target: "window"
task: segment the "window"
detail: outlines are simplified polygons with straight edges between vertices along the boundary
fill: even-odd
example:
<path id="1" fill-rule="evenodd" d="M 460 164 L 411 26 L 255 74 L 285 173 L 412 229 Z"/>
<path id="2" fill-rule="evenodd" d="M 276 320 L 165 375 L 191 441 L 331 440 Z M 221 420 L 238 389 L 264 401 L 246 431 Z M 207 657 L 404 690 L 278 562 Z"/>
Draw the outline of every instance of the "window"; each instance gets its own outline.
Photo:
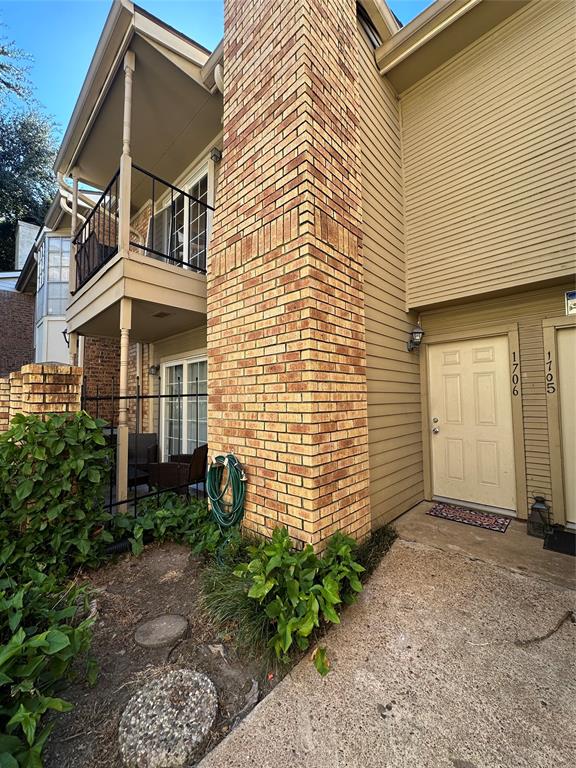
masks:
<path id="1" fill-rule="evenodd" d="M 167 460 L 171 454 L 182 453 L 192 453 L 197 446 L 207 443 L 207 361 L 203 359 L 189 359 L 164 364 L 162 376 L 163 397 L 162 422 L 161 426 L 162 434 L 163 460 Z"/>
<path id="2" fill-rule="evenodd" d="M 37 283 L 36 306 L 36 321 L 40 320 L 44 315 L 65 315 L 68 296 L 69 265 L 70 257 L 70 238 L 54 236 L 45 236 L 40 245 L 37 252 Z"/>
<path id="3" fill-rule="evenodd" d="M 208 176 L 204 173 L 187 191 L 188 197 L 181 193 L 174 193 L 166 206 L 155 213 L 150 222 L 147 247 L 153 255 L 164 259 L 168 263 L 187 265 L 202 270 L 206 270 L 206 261 L 208 230 L 208 210 L 205 206 L 208 202 Z"/>
<path id="4" fill-rule="evenodd" d="M 179 193 L 174 199 L 171 206 L 170 235 L 170 247 L 169 254 L 172 259 L 180 262 L 185 261 L 185 215 L 184 196 Z"/>
<path id="5" fill-rule="evenodd" d="M 208 202 L 208 177 L 205 175 L 195 184 L 190 188 L 189 193 L 191 196 L 189 199 L 189 249 L 188 260 L 190 264 L 205 270 L 206 266 L 207 239 L 208 221 L 208 209 L 205 207 Z"/>

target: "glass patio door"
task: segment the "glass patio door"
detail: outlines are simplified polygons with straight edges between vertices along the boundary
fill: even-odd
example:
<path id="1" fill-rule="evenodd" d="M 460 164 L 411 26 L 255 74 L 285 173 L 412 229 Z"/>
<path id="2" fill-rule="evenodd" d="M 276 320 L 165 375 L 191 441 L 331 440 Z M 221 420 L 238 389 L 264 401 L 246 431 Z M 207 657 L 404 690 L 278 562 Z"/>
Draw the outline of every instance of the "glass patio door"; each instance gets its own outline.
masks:
<path id="1" fill-rule="evenodd" d="M 162 434 L 162 459 L 167 462 L 171 454 L 192 453 L 197 446 L 207 443 L 207 359 L 190 359 L 164 364 L 162 372 L 163 402 L 161 430 Z"/>

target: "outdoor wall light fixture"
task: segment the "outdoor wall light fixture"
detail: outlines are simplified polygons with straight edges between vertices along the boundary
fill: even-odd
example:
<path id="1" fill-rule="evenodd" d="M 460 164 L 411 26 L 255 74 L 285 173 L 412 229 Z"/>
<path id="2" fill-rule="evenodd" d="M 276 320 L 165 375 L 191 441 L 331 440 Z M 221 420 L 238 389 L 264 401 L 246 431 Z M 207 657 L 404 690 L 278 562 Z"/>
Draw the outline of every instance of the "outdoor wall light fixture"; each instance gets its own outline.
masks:
<path id="1" fill-rule="evenodd" d="M 64 329 L 62 332 L 66 345 L 69 347 L 70 345 L 69 333 L 68 333 L 67 329 Z"/>
<path id="2" fill-rule="evenodd" d="M 160 366 L 158 365 L 151 365 L 148 370 L 149 375 L 154 376 L 158 375 L 160 370 Z"/>
<path id="3" fill-rule="evenodd" d="M 220 162 L 222 158 L 222 152 L 219 148 L 215 147 L 213 147 L 211 151 L 210 156 L 211 160 L 216 163 Z"/>
<path id="4" fill-rule="evenodd" d="M 410 340 L 407 343 L 407 350 L 410 352 L 416 349 L 420 346 L 425 332 L 422 328 L 419 323 L 412 329 L 410 334 L 411 336 Z"/>

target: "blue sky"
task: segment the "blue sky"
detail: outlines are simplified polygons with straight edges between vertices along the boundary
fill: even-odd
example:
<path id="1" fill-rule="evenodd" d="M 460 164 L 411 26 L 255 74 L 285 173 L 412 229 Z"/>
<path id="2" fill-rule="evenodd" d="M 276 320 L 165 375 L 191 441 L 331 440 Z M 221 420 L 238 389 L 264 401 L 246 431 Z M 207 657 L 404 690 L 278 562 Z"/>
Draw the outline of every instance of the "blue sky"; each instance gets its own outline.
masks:
<path id="1" fill-rule="evenodd" d="M 31 79 L 35 87 L 36 98 L 56 120 L 62 133 L 68 121 L 78 95 L 112 0 L 0 0 L 0 20 L 5 26 L 0 29 L 0 34 L 14 41 L 18 47 L 32 54 Z M 139 5 L 212 50 L 223 35 L 223 0 L 139 0 Z M 407 23 L 433 0 L 389 0 L 389 5 L 403 23 Z"/>

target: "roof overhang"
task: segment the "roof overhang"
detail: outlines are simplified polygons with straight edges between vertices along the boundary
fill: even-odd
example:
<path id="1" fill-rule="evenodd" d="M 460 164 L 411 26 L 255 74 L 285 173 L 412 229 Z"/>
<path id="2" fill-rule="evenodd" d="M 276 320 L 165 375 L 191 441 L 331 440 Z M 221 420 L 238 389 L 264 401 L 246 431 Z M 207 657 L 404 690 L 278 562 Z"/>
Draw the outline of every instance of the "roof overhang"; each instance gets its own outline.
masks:
<path id="1" fill-rule="evenodd" d="M 60 195 L 58 192 L 53 199 L 44 220 L 44 225 L 39 229 L 33 244 L 20 273 L 15 287 L 18 292 L 22 292 L 36 294 L 36 284 L 37 262 L 36 254 L 39 246 L 44 236 L 52 232 L 61 236 L 68 236 L 71 225 L 70 215 L 61 208 L 60 201 Z"/>
<path id="2" fill-rule="evenodd" d="M 121 140 L 124 93 L 123 59 L 128 50 L 135 52 L 136 66 L 133 79 L 132 123 L 132 154 L 134 161 L 149 168 L 170 148 L 173 155 L 180 135 L 183 145 L 192 131 L 190 126 L 195 117 L 205 110 L 207 122 L 216 134 L 221 128 L 221 100 L 218 95 L 212 95 L 202 79 L 202 69 L 210 57 L 210 51 L 126 0 L 114 0 L 55 163 L 55 170 L 69 176 L 75 167 L 80 180 L 102 189 L 106 185 L 118 167 L 122 146 Z M 204 135 L 195 125 L 195 133 Z M 191 149 L 188 145 L 187 157 L 191 157 Z"/>
<path id="3" fill-rule="evenodd" d="M 37 264 L 35 256 L 36 250 L 35 245 L 30 251 L 23 266 L 23 267 L 18 276 L 15 287 L 16 291 L 23 293 L 36 294 L 36 280 Z"/>
<path id="4" fill-rule="evenodd" d="M 401 29 L 401 25 L 384 0 L 360 0 L 361 4 L 370 18 L 382 41 L 387 41 Z"/>
<path id="5" fill-rule="evenodd" d="M 437 0 L 408 24 L 397 32 L 376 51 L 376 62 L 382 75 L 386 75 L 398 93 L 402 93 L 498 24 L 527 4 L 531 0 Z"/>

